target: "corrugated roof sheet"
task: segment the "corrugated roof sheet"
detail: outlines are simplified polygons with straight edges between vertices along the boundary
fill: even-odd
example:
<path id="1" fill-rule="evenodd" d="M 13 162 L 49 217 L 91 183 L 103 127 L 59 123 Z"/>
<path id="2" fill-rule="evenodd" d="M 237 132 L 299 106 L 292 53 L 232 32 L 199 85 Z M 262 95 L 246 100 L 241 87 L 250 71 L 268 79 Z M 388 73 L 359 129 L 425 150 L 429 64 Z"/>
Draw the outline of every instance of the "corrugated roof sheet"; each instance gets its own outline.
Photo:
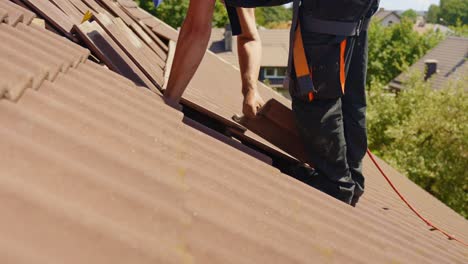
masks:
<path id="1" fill-rule="evenodd" d="M 0 91 L 4 92 L 0 100 L 0 161 L 0 205 L 3 210 L 0 219 L 0 263 L 312 263 L 467 263 L 467 248 L 430 230 L 403 205 L 366 158 L 364 171 L 367 178 L 367 192 L 358 208 L 350 207 L 286 175 L 259 159 L 193 128 L 193 122 L 179 112 L 165 105 L 158 94 L 137 86 L 131 81 L 84 58 L 88 51 L 45 30 L 20 24 L 16 27 L 0 24 L 0 75 Z M 233 115 L 239 108 L 240 88 L 232 84 L 219 85 L 218 75 L 231 83 L 238 72 L 209 54 L 189 90 L 188 97 L 222 116 Z M 423 214 L 461 239 L 468 240 L 468 226 L 466 220 L 382 162 L 390 177 Z M 32 34 L 38 41 L 25 41 L 27 33 Z M 261 88 L 265 96 L 273 96 L 268 91 Z M 42 49 L 46 44 L 57 49 Z"/>

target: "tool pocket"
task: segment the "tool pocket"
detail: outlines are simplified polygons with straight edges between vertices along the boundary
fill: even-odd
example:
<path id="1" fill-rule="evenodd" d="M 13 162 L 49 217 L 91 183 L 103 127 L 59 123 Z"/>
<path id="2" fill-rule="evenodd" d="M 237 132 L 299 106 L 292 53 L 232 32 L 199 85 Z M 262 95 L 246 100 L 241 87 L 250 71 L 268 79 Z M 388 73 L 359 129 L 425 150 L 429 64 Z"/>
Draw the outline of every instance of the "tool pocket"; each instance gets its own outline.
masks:
<path id="1" fill-rule="evenodd" d="M 315 90 L 315 99 L 329 99 L 341 97 L 344 93 L 344 83 L 346 75 L 346 64 L 343 51 L 343 43 L 337 43 L 339 44 L 316 45 L 305 47 L 311 73 L 313 77 L 312 79 Z"/>

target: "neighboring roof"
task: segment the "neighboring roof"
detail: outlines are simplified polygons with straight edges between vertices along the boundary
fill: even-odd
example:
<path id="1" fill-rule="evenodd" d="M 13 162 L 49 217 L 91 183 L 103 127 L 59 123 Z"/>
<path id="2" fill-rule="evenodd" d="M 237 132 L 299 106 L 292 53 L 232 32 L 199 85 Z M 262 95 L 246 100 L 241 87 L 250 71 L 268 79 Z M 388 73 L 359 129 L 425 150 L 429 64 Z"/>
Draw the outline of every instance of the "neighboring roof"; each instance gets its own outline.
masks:
<path id="1" fill-rule="evenodd" d="M 262 56 L 261 67 L 287 67 L 288 60 L 289 40 L 289 30 L 283 29 L 259 29 L 259 33 L 262 44 Z M 213 28 L 212 30 L 209 47 L 210 51 L 216 54 L 221 58 L 233 65 L 239 68 L 237 48 L 237 37 L 233 37 L 232 51 L 226 51 L 224 46 L 225 36 L 224 38 L 225 29 L 219 28 Z"/>
<path id="2" fill-rule="evenodd" d="M 435 60 L 438 62 L 437 67 L 437 72 L 430 80 L 431 84 L 434 89 L 443 89 L 449 81 L 455 81 L 468 74 L 468 65 L 466 61 L 468 57 L 468 38 L 454 37 L 448 37 L 424 56 L 420 60 L 410 67 L 408 71 L 401 74 L 390 83 L 390 87 L 401 89 L 403 84 L 408 77 L 408 73 L 415 71 L 425 72 L 425 62 L 428 60 Z"/>
<path id="3" fill-rule="evenodd" d="M 416 23 L 413 28 L 416 31 L 421 34 L 428 32 L 428 31 L 439 32 L 446 34 L 454 32 L 448 27 L 443 25 L 437 24 L 432 24 L 423 22 L 421 23 Z"/>
<path id="4" fill-rule="evenodd" d="M 0 7 L 0 14 L 6 14 L 0 21 L 0 147 L 0 205 L 2 212 L 0 219 L 0 263 L 302 263 L 466 263 L 468 250 L 464 246 L 428 229 L 398 198 L 368 159 L 364 161 L 367 191 L 358 207 L 352 208 L 280 172 L 263 157 L 277 155 L 266 149 L 256 154 L 251 144 L 243 145 L 237 140 L 212 130 L 164 104 L 159 91 L 139 86 L 134 82 L 87 59 L 90 51 L 37 26 L 18 23 L 14 26 L 4 23 L 11 14 Z M 241 109 L 240 98 L 239 72 L 212 54 L 208 54 L 184 98 L 184 104 L 200 110 L 199 114 L 209 113 L 227 119 Z M 468 241 L 468 225 L 466 220 L 380 160 L 391 179 L 423 215 L 461 239 Z M 272 98 L 288 103 L 262 85 L 261 92 L 265 99 Z M 115 49 L 108 49 L 104 57 L 116 60 Z M 117 7 L 126 11 L 127 1 Z M 81 44 L 88 48 L 95 46 L 90 42 Z M 214 121 L 205 116 L 206 123 Z M 161 37 L 163 44 L 169 39 Z M 127 55 L 134 51 L 124 50 Z"/>
<path id="5" fill-rule="evenodd" d="M 391 15 L 393 15 L 397 17 L 397 18 L 401 18 L 401 16 L 395 11 L 389 10 L 383 9 L 385 8 L 380 8 L 376 13 L 374 16 L 374 20 L 375 19 L 378 21 L 380 21 L 386 18 Z"/>

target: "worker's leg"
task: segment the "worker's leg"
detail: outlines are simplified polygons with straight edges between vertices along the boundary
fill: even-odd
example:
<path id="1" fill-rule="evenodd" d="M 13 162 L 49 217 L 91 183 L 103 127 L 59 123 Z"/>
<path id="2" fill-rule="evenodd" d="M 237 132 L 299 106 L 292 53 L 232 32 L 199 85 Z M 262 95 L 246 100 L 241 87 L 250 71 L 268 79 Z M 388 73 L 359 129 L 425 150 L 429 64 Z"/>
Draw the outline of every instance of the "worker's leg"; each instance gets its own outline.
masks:
<path id="1" fill-rule="evenodd" d="M 346 147 L 343 122 L 341 98 L 318 100 L 312 102 L 308 102 L 297 98 L 293 98 L 293 109 L 301 136 L 302 137 L 311 162 L 316 169 L 317 173 L 312 181 L 311 185 L 324 192 L 346 203 L 350 203 L 353 196 L 355 185 L 348 168 L 346 154 Z"/>
<path id="2" fill-rule="evenodd" d="M 347 148 L 347 156 L 348 166 L 351 172 L 352 177 L 356 184 L 352 205 L 355 205 L 364 192 L 364 184 L 365 180 L 362 171 L 362 160 L 366 153 L 367 147 L 366 118 L 366 102 L 365 89 L 366 79 L 368 50 L 367 37 L 367 32 L 363 31 L 357 40 L 353 53 L 346 83 L 346 89 L 345 94 L 342 99 L 343 107 L 344 128 Z"/>

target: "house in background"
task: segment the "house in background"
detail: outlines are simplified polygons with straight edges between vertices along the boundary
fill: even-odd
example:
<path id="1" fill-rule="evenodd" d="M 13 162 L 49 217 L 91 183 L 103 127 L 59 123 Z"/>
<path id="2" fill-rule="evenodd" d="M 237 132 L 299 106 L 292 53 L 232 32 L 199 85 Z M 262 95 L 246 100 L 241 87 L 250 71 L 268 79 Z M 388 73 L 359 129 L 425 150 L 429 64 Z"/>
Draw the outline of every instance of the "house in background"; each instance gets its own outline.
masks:
<path id="1" fill-rule="evenodd" d="M 403 84 L 408 78 L 408 73 L 418 70 L 424 73 L 424 79 L 431 82 L 432 88 L 438 90 L 444 88 L 449 81 L 455 81 L 468 75 L 468 65 L 466 62 L 468 58 L 468 38 L 454 37 L 449 37 L 431 50 L 422 58 L 417 62 L 411 66 L 409 70 L 401 74 L 389 84 L 389 88 L 393 91 L 398 91 L 404 89 Z"/>
<path id="2" fill-rule="evenodd" d="M 286 74 L 288 60 L 289 40 L 289 29 L 259 29 L 260 37 L 262 41 L 262 54 L 261 67 L 259 75 L 259 80 L 274 88 L 282 88 L 284 79 Z M 237 40 L 235 36 L 232 36 L 232 32 L 229 27 L 224 28 L 213 28 L 210 41 L 209 49 L 221 58 L 238 68 L 239 68 L 237 45 Z"/>
<path id="3" fill-rule="evenodd" d="M 389 26 L 393 24 L 399 24 L 401 21 L 401 17 L 396 11 L 386 10 L 384 8 L 380 8 L 374 16 L 374 19 L 384 26 Z"/>

